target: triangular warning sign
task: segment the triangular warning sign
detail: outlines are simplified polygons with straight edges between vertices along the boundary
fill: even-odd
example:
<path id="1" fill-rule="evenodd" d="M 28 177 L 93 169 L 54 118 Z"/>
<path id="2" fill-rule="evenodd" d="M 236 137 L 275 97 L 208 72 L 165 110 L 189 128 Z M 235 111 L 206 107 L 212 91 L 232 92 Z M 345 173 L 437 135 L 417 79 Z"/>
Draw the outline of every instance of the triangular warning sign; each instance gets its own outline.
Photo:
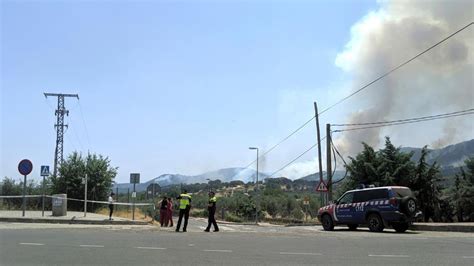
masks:
<path id="1" fill-rule="evenodd" d="M 325 181 L 321 180 L 316 188 L 316 191 L 323 192 L 327 192 L 328 190 L 327 185 L 323 182 Z"/>

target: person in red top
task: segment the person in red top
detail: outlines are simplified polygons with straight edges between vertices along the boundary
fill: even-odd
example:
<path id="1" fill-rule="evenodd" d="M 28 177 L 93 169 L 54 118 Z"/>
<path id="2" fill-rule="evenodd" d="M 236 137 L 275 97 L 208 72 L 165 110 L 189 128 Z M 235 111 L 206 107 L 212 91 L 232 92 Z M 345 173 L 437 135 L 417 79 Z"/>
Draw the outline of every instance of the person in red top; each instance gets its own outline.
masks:
<path id="1" fill-rule="evenodd" d="M 168 200 L 167 213 L 167 219 L 168 217 L 167 225 L 169 222 L 169 227 L 173 227 L 173 203 L 171 198 L 169 196 Z"/>
<path id="2" fill-rule="evenodd" d="M 163 197 L 163 198 L 159 205 L 160 205 L 160 223 L 161 227 L 162 227 L 167 224 L 168 220 L 167 213 L 168 215 L 168 202 L 167 197 Z"/>

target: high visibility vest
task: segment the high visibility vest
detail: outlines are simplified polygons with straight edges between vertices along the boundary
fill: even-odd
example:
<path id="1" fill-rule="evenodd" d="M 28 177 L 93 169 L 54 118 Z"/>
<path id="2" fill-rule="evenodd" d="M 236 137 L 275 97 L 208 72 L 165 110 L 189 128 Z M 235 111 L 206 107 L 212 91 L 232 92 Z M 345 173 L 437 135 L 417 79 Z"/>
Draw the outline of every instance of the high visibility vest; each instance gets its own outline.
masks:
<path id="1" fill-rule="evenodd" d="M 209 202 L 213 203 L 217 202 L 217 200 L 216 196 L 215 196 L 211 198 L 210 197 Z"/>
<path id="2" fill-rule="evenodd" d="M 183 194 L 185 193 L 181 194 L 180 195 L 180 200 L 179 198 L 180 202 L 180 209 L 186 209 L 186 208 L 190 203 L 191 196 L 188 194 Z"/>

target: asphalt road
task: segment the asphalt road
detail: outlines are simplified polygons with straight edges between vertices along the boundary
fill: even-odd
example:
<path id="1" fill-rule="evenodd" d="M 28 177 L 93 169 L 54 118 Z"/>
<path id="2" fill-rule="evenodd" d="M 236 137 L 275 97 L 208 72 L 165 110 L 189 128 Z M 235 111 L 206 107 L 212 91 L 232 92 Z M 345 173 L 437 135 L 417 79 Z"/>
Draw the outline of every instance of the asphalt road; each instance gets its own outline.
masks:
<path id="1" fill-rule="evenodd" d="M 204 222 L 194 220 L 186 233 L 176 233 L 171 228 L 111 226 L 82 227 L 63 225 L 46 226 L 40 225 L 0 224 L 0 265 L 7 265 L 233 265 L 474 265 L 474 233 L 415 232 L 399 234 L 389 230 L 383 233 L 371 233 L 366 230 L 360 230 L 353 232 L 343 229 L 332 232 L 324 232 L 318 227 L 299 227 L 245 226 L 221 225 L 221 233 L 202 233 Z"/>

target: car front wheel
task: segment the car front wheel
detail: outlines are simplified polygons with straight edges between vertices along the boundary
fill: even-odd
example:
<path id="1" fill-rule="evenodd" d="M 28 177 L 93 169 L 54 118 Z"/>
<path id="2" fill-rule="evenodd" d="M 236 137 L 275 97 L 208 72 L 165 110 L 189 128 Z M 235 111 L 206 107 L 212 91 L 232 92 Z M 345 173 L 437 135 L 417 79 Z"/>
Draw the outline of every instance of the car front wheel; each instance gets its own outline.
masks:
<path id="1" fill-rule="evenodd" d="M 370 214 L 367 219 L 369 230 L 373 232 L 382 232 L 384 228 L 384 225 L 380 215 L 376 214 Z"/>
<path id="2" fill-rule="evenodd" d="M 334 224 L 332 219 L 329 214 L 324 214 L 322 218 L 322 225 L 324 230 L 327 231 L 333 231 L 334 229 Z"/>

